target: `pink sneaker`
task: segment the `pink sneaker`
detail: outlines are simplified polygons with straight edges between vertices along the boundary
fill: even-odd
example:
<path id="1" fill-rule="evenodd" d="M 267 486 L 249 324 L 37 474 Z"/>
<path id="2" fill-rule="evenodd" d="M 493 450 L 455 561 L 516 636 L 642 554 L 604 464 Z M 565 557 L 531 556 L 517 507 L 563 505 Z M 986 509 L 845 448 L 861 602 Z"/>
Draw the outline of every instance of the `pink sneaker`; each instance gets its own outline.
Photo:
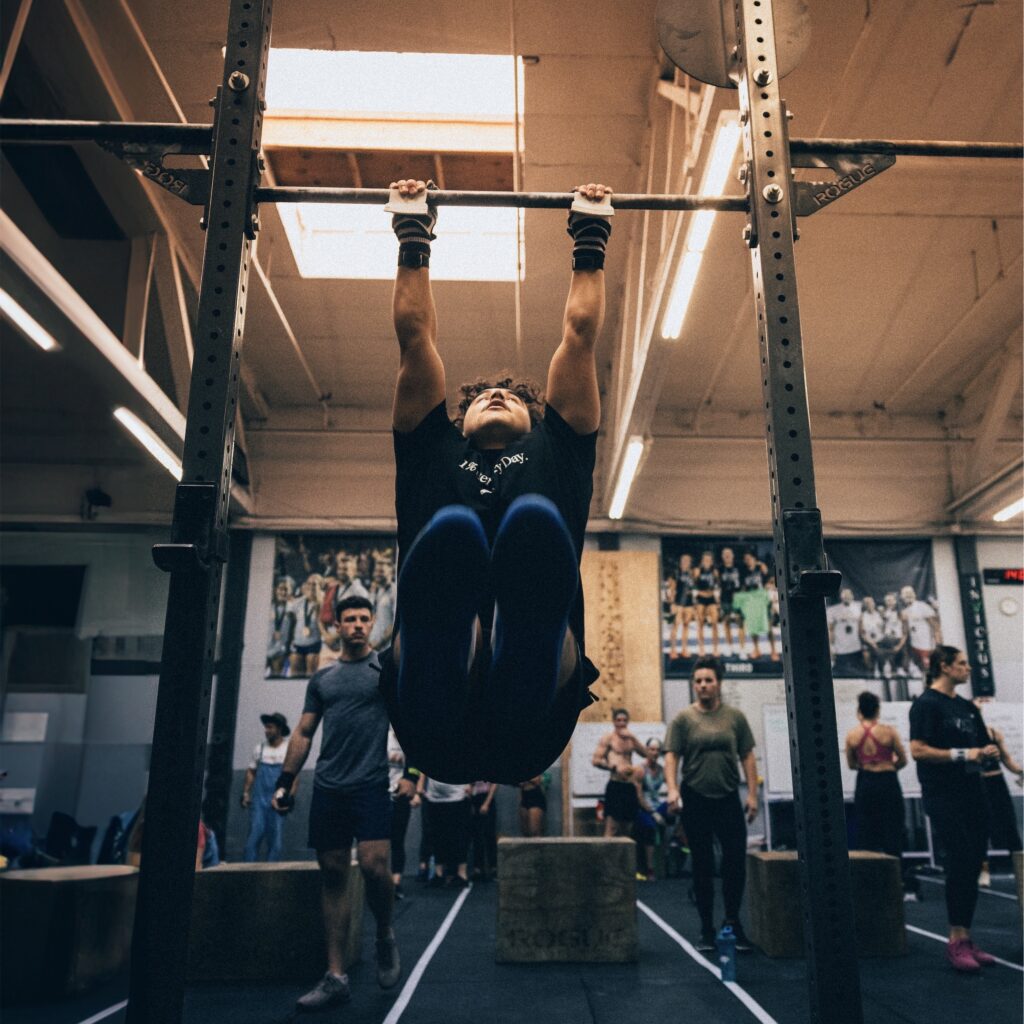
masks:
<path id="1" fill-rule="evenodd" d="M 988 952 L 981 950 L 972 940 L 966 940 L 968 944 L 971 955 L 977 963 L 983 966 L 988 966 L 997 963 L 996 958 Z"/>
<path id="2" fill-rule="evenodd" d="M 957 939 L 948 941 L 946 952 L 947 958 L 953 968 L 963 972 L 978 972 L 981 968 L 979 961 L 974 957 L 971 943 L 969 939 Z"/>

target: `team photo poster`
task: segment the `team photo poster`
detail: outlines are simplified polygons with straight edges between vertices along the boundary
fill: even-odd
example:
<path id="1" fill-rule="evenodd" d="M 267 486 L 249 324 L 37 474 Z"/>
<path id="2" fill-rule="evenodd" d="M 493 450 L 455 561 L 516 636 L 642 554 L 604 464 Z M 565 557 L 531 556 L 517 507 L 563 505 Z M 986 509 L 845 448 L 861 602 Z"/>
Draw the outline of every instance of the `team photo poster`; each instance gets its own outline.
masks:
<path id="1" fill-rule="evenodd" d="M 369 644 L 377 651 L 389 646 L 394 625 L 396 538 L 392 535 L 284 534 L 277 536 L 270 613 L 270 628 L 266 658 L 265 676 L 273 678 L 307 677 L 339 657 L 340 643 L 337 631 L 339 603 L 350 596 L 368 597 L 375 611 Z"/>
<path id="2" fill-rule="evenodd" d="M 661 602 L 663 663 L 665 678 L 688 678 L 696 657 L 709 653 L 722 658 L 729 676 L 778 678 L 782 675 L 779 606 L 772 541 L 767 538 L 665 537 L 662 541 Z M 909 680 L 922 679 L 931 650 L 941 641 L 941 628 L 934 591 L 934 578 L 929 541 L 827 541 L 828 564 L 843 574 L 841 594 L 828 604 L 827 617 L 834 676 L 882 680 L 887 699 L 907 699 Z"/>

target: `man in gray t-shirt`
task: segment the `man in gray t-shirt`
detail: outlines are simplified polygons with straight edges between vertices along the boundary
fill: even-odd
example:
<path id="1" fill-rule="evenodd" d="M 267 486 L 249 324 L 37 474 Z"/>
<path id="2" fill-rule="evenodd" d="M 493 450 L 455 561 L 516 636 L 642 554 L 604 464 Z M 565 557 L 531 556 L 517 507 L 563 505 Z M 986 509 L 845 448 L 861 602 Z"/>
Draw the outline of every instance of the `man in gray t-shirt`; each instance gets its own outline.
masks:
<path id="1" fill-rule="evenodd" d="M 379 687 L 380 664 L 369 643 L 374 608 L 366 597 L 355 596 L 344 599 L 338 606 L 338 631 L 341 643 L 340 660 L 317 672 L 309 681 L 302 716 L 292 736 L 274 795 L 273 808 L 282 814 L 290 811 L 292 783 L 307 759 L 315 731 L 323 723 L 321 751 L 316 765 L 309 821 L 309 845 L 316 850 L 321 873 L 329 969 L 317 986 L 298 1000 L 299 1009 L 314 1010 L 349 1002 L 350 995 L 343 948 L 351 911 L 345 892 L 353 839 L 357 842 L 357 858 L 365 883 L 366 900 L 377 922 L 377 979 L 382 988 L 392 988 L 400 978 L 400 963 L 392 925 L 394 890 L 390 869 L 391 800 L 388 787 L 387 712 Z"/>

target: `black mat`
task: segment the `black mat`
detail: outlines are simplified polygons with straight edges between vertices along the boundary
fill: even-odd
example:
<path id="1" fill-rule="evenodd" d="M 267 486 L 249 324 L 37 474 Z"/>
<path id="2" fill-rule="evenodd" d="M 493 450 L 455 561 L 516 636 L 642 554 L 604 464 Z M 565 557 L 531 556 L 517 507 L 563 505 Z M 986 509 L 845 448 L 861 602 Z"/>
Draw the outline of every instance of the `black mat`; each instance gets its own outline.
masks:
<path id="1" fill-rule="evenodd" d="M 402 1024 L 622 1024 L 623 1019 L 694 1021 L 710 1024 L 756 1021 L 757 1017 L 643 913 L 638 915 L 641 961 L 634 965 L 497 965 L 493 960 L 496 889 L 493 884 L 474 887 L 399 1018 Z M 965 1024 L 970 1021 L 1005 1022 L 1024 1020 L 1024 975 L 1010 967 L 994 966 L 977 977 L 956 975 L 945 963 L 943 942 L 910 931 L 907 957 L 862 959 L 861 974 L 865 1021 L 873 1024 Z M 402 985 L 387 994 L 377 988 L 372 960 L 372 920 L 365 920 L 365 960 L 351 970 L 353 1000 L 347 1007 L 315 1015 L 295 1015 L 294 1002 L 307 986 L 272 984 L 257 986 L 201 985 L 189 989 L 185 1019 L 188 1024 L 282 1024 L 293 1021 L 382 1024 L 455 900 L 455 893 L 423 890 L 409 882 L 410 897 L 397 906 L 396 925 L 404 965 Z M 772 960 L 756 952 L 739 958 L 737 982 L 777 1024 L 810 1024 L 804 961 Z M 1003 959 L 1020 964 L 1022 952 L 1021 910 L 1016 901 L 981 893 L 973 935 L 980 945 Z M 53 1006 L 13 1008 L 4 1011 L 4 1024 L 80 1024 L 125 998 L 126 986 L 123 980 L 83 998 Z M 687 880 L 640 884 L 640 900 L 687 940 L 694 940 L 698 918 L 687 897 Z M 925 902 L 906 904 L 907 924 L 942 937 L 947 929 L 942 883 L 922 884 Z M 123 1024 L 125 1013 L 122 1009 L 103 1018 L 111 1024 Z M 311 965 L 311 985 L 320 965 Z"/>

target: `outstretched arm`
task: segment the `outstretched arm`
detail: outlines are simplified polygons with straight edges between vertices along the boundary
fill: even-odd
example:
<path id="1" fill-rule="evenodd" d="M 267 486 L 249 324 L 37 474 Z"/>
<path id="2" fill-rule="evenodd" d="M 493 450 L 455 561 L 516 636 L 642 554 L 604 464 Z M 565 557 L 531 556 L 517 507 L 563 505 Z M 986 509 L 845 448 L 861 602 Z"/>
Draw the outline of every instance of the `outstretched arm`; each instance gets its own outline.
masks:
<path id="1" fill-rule="evenodd" d="M 393 218 L 393 227 L 400 240 L 399 264 L 396 276 L 393 300 L 393 319 L 400 350 L 400 362 L 393 408 L 393 427 L 400 432 L 410 432 L 445 398 L 445 380 L 444 367 L 436 348 L 437 324 L 429 277 L 429 247 L 433 219 L 399 214 Z M 402 180 L 393 184 L 403 195 L 414 196 L 427 190 L 424 181 Z"/>
<path id="2" fill-rule="evenodd" d="M 573 214 L 570 218 L 570 231 L 574 236 L 573 272 L 563 320 L 562 340 L 552 359 L 549 369 L 546 399 L 578 434 L 589 434 L 598 429 L 600 422 L 600 402 L 595 357 L 595 346 L 603 322 L 605 309 L 605 287 L 603 266 L 604 248 L 611 224 L 604 218 Z M 602 184 L 589 184 L 576 190 L 592 199 L 600 199 L 612 191 Z"/>

